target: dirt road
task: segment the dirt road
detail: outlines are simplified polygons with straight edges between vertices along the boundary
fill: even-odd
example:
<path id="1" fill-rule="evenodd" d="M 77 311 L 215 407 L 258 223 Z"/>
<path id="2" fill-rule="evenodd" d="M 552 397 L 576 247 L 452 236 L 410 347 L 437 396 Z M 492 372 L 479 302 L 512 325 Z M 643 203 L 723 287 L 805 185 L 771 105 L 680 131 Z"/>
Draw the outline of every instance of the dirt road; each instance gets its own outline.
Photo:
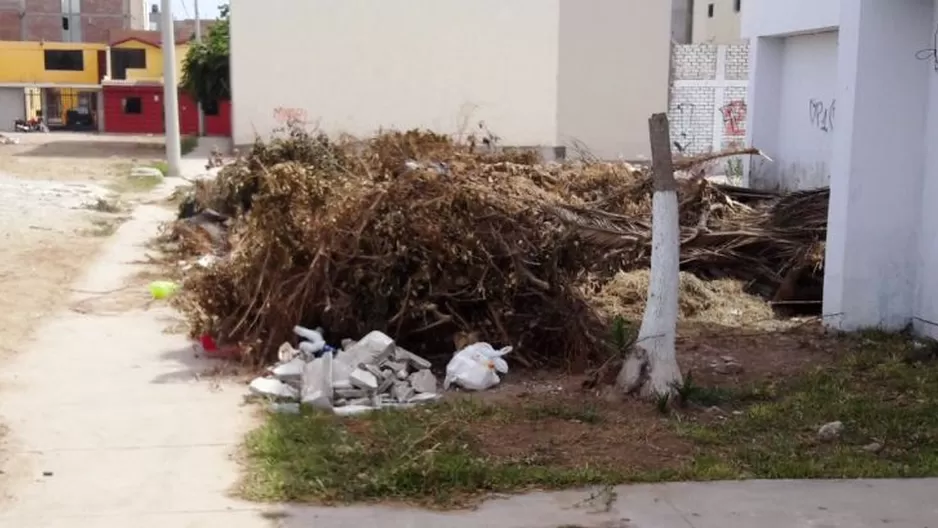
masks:
<path id="1" fill-rule="evenodd" d="M 114 194 L 110 186 L 124 176 L 135 163 L 158 159 L 163 147 L 162 138 L 104 136 L 85 134 L 17 134 L 18 144 L 0 146 L 0 241 L 4 256 L 0 264 L 0 359 L 25 345 L 38 319 L 59 307 L 70 285 L 121 219 L 120 212 L 101 212 L 98 200 Z"/>

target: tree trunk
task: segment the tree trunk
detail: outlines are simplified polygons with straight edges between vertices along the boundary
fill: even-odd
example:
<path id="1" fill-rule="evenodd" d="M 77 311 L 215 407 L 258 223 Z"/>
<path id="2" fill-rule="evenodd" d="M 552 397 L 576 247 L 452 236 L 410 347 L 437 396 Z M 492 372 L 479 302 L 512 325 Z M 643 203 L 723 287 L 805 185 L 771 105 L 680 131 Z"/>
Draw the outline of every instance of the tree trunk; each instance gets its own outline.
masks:
<path id="1" fill-rule="evenodd" d="M 654 114 L 649 120 L 654 188 L 652 218 L 652 245 L 650 279 L 647 302 L 637 341 L 618 376 L 617 383 L 618 388 L 628 394 L 636 394 L 645 399 L 654 399 L 673 394 L 675 385 L 682 383 L 682 375 L 676 359 L 675 344 L 678 310 L 680 238 L 678 201 L 671 154 L 669 124 L 666 114 Z"/>

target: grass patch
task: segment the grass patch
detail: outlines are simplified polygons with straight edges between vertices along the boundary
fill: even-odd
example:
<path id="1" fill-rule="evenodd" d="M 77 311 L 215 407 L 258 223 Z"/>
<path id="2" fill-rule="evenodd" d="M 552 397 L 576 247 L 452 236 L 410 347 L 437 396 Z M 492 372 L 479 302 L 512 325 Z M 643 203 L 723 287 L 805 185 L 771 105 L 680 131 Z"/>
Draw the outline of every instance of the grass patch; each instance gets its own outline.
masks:
<path id="1" fill-rule="evenodd" d="M 181 154 L 184 156 L 194 151 L 197 147 L 199 142 L 199 137 L 195 136 L 186 135 L 181 137 L 180 142 L 180 146 Z"/>
<path id="2" fill-rule="evenodd" d="M 164 177 L 168 175 L 169 169 L 168 163 L 164 161 L 158 161 L 150 164 L 150 166 L 158 170 L 162 173 Z"/>
<path id="3" fill-rule="evenodd" d="M 513 420 L 554 418 L 593 421 L 592 414 L 571 413 L 552 406 L 538 406 L 509 410 L 465 400 L 459 400 L 403 411 L 380 411 L 360 418 L 344 419 L 325 413 L 306 411 L 300 416 L 272 415 L 264 427 L 250 435 L 246 443 L 250 470 L 242 488 L 245 498 L 263 501 L 312 501 L 326 503 L 391 500 L 438 505 L 456 505 L 480 494 L 517 491 L 532 488 L 556 489 L 582 485 L 615 483 L 630 477 L 622 472 L 600 467 L 568 467 L 552 464 L 532 450 L 531 456 L 522 458 L 492 456 L 483 450 L 481 441 L 471 430 L 470 424 L 486 424 L 496 428 Z"/>
<path id="4" fill-rule="evenodd" d="M 662 417 L 652 404 L 609 403 L 584 393 L 488 403 L 460 398 L 405 411 L 383 411 L 352 419 L 306 410 L 300 415 L 271 415 L 264 426 L 250 435 L 246 442 L 248 472 L 241 491 L 249 500 L 333 503 L 380 501 L 412 502 L 436 506 L 455 506 L 488 494 L 637 482 L 753 478 L 856 478 L 938 476 L 938 360 L 921 361 L 912 342 L 902 337 L 867 334 L 848 338 L 847 351 L 834 365 L 772 384 L 714 389 L 688 384 L 682 388 L 687 404 Z M 846 425 L 842 439 L 828 443 L 818 441 L 817 430 L 824 423 L 840 420 Z M 708 404 L 728 411 L 722 414 L 702 410 Z M 884 447 L 876 452 L 864 448 L 875 441 Z"/>
<path id="5" fill-rule="evenodd" d="M 121 194 L 128 193 L 145 193 L 155 188 L 163 182 L 163 177 L 154 175 L 146 176 L 131 176 L 127 174 L 111 182 L 109 185 L 110 190 Z"/>
<path id="6" fill-rule="evenodd" d="M 746 408 L 742 415 L 722 422 L 681 427 L 682 434 L 699 445 L 697 458 L 707 457 L 718 462 L 736 477 L 767 478 L 896 478 L 938 476 L 938 362 L 913 360 L 917 348 L 912 341 L 900 336 L 866 334 L 851 338 L 852 350 L 833 367 L 818 369 L 791 383 L 773 400 L 756 403 Z M 840 441 L 825 443 L 818 441 L 817 432 L 820 425 L 839 420 L 846 426 Z M 884 448 L 878 454 L 863 449 L 873 443 L 881 444 Z"/>

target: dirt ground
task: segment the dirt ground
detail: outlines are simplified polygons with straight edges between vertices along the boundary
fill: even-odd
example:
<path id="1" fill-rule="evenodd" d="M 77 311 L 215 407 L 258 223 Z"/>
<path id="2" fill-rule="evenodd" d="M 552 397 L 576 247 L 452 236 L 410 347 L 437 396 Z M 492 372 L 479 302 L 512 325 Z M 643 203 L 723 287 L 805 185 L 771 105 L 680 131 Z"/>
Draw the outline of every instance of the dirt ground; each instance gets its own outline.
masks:
<path id="1" fill-rule="evenodd" d="M 0 240 L 4 249 L 4 257 L 0 263 L 0 355 L 12 353 L 28 339 L 38 320 L 62 305 L 69 295 L 69 287 L 124 217 L 125 211 L 100 211 L 99 199 L 113 200 L 114 192 L 109 186 L 117 179 L 125 176 L 133 165 L 159 159 L 163 145 L 161 137 L 126 137 L 86 134 L 53 133 L 10 135 L 19 139 L 19 144 L 0 145 Z"/>
<path id="2" fill-rule="evenodd" d="M 460 396 L 497 406 L 518 419 L 506 421 L 494 429 L 483 421 L 474 432 L 482 442 L 484 452 L 499 458 L 564 466 L 629 467 L 644 471 L 662 471 L 679 466 L 693 457 L 693 443 L 676 435 L 674 425 L 651 404 L 619 397 L 610 384 L 619 366 L 611 365 L 611 376 L 595 388 L 590 382 L 590 376 L 571 376 L 560 373 L 519 372 L 508 376 L 503 384 L 488 392 Z M 816 321 L 792 321 L 785 330 L 767 331 L 685 323 L 678 341 L 678 361 L 685 373 L 691 372 L 691 382 L 717 397 L 724 390 L 738 394 L 744 390 L 783 382 L 815 368 L 831 365 L 843 346 L 842 342 L 826 334 Z M 683 416 L 687 420 L 718 420 L 733 413 L 732 405 L 714 401 L 711 409 L 696 402 Z M 737 365 L 738 369 L 726 369 L 727 360 Z"/>

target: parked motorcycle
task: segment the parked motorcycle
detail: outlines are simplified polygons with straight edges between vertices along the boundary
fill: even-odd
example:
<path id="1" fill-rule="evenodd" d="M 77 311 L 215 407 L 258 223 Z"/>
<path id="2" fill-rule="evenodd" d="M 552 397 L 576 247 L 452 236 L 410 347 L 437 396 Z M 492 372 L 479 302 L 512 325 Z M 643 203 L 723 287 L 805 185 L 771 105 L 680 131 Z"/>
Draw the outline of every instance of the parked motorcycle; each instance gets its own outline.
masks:
<path id="1" fill-rule="evenodd" d="M 14 130 L 17 132 L 25 132 L 23 133 L 46 131 L 48 130 L 43 122 L 42 118 L 33 118 L 28 120 L 18 119 L 14 121 Z"/>

